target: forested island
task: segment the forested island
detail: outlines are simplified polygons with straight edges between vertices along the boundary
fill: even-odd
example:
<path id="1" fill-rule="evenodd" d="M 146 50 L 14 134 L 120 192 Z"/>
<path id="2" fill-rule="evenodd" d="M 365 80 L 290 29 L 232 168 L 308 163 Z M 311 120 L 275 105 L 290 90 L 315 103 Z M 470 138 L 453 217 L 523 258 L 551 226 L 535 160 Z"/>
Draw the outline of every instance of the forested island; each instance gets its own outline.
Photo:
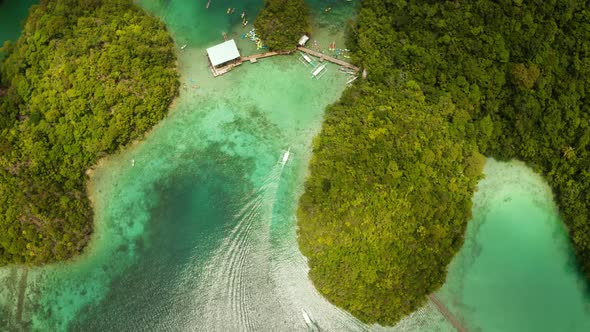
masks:
<path id="1" fill-rule="evenodd" d="M 304 34 L 311 32 L 310 12 L 308 7 L 304 0 L 265 0 L 265 4 L 256 18 L 254 23 L 257 33 L 267 46 L 272 50 L 294 50 L 298 39 Z"/>
<path id="2" fill-rule="evenodd" d="M 505 160 L 515 158 L 524 161 L 545 177 L 551 186 L 576 251 L 580 267 L 590 278 L 590 130 L 589 126 L 590 56 L 590 14 L 587 1 L 440 1 L 364 0 L 355 22 L 350 25 L 348 47 L 354 52 L 353 61 L 369 71 L 368 80 L 359 82 L 345 93 L 341 101 L 327 109 L 322 131 L 315 141 L 310 173 L 298 210 L 299 246 L 309 260 L 311 278 L 319 291 L 331 302 L 347 310 L 365 322 L 392 325 L 424 303 L 427 295 L 441 286 L 446 276 L 446 267 L 463 242 L 463 234 L 470 215 L 472 194 L 482 169 L 484 155 Z"/>
<path id="3" fill-rule="evenodd" d="M 2 47 L 6 55 L 0 67 L 0 265 L 16 263 L 41 264 L 69 258 L 81 252 L 93 230 L 93 211 L 86 192 L 87 170 L 101 158 L 113 153 L 132 141 L 139 138 L 166 115 L 167 109 L 178 89 L 174 44 L 163 23 L 143 11 L 130 1 L 110 0 L 95 1 L 91 0 L 45 0 L 32 7 L 21 36 L 15 44 L 7 43 Z"/>

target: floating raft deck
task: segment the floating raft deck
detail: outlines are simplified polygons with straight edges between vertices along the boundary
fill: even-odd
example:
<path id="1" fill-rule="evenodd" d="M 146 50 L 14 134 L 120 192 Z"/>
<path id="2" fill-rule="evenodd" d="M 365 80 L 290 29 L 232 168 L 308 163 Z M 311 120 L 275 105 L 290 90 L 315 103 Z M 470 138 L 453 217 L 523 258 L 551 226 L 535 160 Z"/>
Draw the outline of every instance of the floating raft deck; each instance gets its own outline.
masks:
<path id="1" fill-rule="evenodd" d="M 240 62 L 235 62 L 228 65 L 221 67 L 219 67 L 209 66 L 214 77 L 216 77 L 224 74 L 228 72 L 234 68 L 235 67 L 240 65 L 242 63 Z"/>

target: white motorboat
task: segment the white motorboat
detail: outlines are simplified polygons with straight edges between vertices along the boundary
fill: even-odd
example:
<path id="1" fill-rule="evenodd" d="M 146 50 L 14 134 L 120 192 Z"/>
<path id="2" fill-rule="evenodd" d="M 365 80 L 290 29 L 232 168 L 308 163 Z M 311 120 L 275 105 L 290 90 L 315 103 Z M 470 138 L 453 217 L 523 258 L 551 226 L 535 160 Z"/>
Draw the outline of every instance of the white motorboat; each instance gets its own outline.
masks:
<path id="1" fill-rule="evenodd" d="M 285 165 L 287 162 L 289 158 L 290 154 L 290 146 L 289 149 L 285 152 L 284 152 L 281 163 L 283 164 L 281 165 Z"/>
<path id="2" fill-rule="evenodd" d="M 308 328 L 308 331 L 315 332 L 319 332 L 322 330 L 321 329 L 318 325 L 303 308 L 302 310 L 302 314 L 306 324 L 307 324 Z"/>
<path id="3" fill-rule="evenodd" d="M 313 323 L 311 319 L 307 313 L 303 308 L 302 310 L 302 314 L 307 325 L 308 324 L 309 326 L 313 326 Z"/>

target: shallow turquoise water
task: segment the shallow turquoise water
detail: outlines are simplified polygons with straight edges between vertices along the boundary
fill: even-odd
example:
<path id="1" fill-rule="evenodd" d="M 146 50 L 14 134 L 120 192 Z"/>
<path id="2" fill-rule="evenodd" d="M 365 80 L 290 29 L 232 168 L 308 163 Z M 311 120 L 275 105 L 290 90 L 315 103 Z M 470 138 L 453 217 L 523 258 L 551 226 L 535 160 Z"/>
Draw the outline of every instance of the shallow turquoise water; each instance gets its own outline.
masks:
<path id="1" fill-rule="evenodd" d="M 0 278 L 7 287 L 0 289 L 0 322 L 8 326 L 40 330 L 71 330 L 98 331 L 150 330 L 167 331 L 190 330 L 222 331 L 243 330 L 280 331 L 307 330 L 300 311 L 304 308 L 323 329 L 338 331 L 383 330 L 377 326 L 366 326 L 321 298 L 308 280 L 305 259 L 297 250 L 294 213 L 306 172 L 312 138 L 318 132 L 324 107 L 338 98 L 348 78 L 331 65 L 321 81 L 311 80 L 308 69 L 293 56 L 265 59 L 256 64 L 244 64 L 224 76 L 214 79 L 206 66 L 204 49 L 222 41 L 222 31 L 236 39 L 243 53 L 257 52 L 252 43 L 239 37 L 250 27 L 241 28 L 239 15 L 243 9 L 252 18 L 262 5 L 261 1 L 212 1 L 209 10 L 204 9 L 206 1 L 180 0 L 142 0 L 141 4 L 166 22 L 177 41 L 182 84 L 181 93 L 168 118 L 155 128 L 146 140 L 105 161 L 92 175 L 93 184 L 90 190 L 94 200 L 97 224 L 93 241 L 84 255 L 71 262 L 30 270 L 26 279 L 21 268 L 0 268 Z M 496 191 L 507 190 L 536 201 L 542 206 L 551 206 L 551 199 L 527 189 L 543 183 L 524 181 L 508 189 L 484 184 L 515 173 L 518 179 L 527 179 L 528 170 L 520 165 L 509 172 L 489 172 L 475 198 L 474 221 L 470 226 L 467 244 L 451 267 L 448 283 L 438 296 L 473 330 L 493 331 L 510 327 L 515 318 L 504 314 L 507 324 L 499 326 L 496 311 L 504 305 L 505 294 L 487 286 L 490 282 L 530 277 L 522 271 L 513 275 L 495 267 L 505 251 L 477 258 L 483 265 L 458 263 L 462 257 L 473 257 L 480 247 L 479 236 L 510 234 L 512 223 L 497 223 L 498 229 L 481 227 L 478 234 L 471 231 L 484 211 L 493 211 L 498 217 L 485 219 L 509 220 L 512 209 L 533 213 L 525 230 L 548 218 L 556 221 L 554 209 L 532 210 L 527 200 L 515 202 L 511 210 L 481 197 L 494 197 Z M 341 46 L 343 26 L 354 11 L 354 3 L 333 0 L 313 1 L 316 32 L 313 37 L 323 49 L 334 40 Z M 573 323 L 568 330 L 575 330 L 583 318 L 584 298 L 576 302 L 576 286 L 580 280 L 574 269 L 556 272 L 550 280 L 565 280 L 555 286 L 555 293 L 566 294 L 558 303 Z M 539 235 L 527 241 L 544 249 L 544 256 L 559 266 L 572 257 L 566 241 L 556 242 L 559 226 L 555 221 L 552 227 L 535 227 Z M 451 331 L 451 327 L 429 303 L 425 308 L 404 319 L 395 329 L 403 331 Z M 520 267 L 518 259 L 526 259 L 528 266 L 546 272 L 545 263 L 527 256 L 519 257 L 505 267 Z M 291 158 L 284 167 L 278 162 L 287 148 L 291 148 Z M 511 249 L 521 239 L 504 237 L 501 242 Z M 534 303 L 547 303 L 553 295 L 545 297 L 540 293 Z M 522 311 L 522 316 L 539 318 L 532 311 Z M 226 15 L 227 7 L 237 7 L 233 15 Z M 482 285 L 483 276 L 494 276 Z M 564 243 L 557 251 L 554 243 Z"/>
<path id="2" fill-rule="evenodd" d="M 438 295 L 471 331 L 590 331 L 590 294 L 585 279 L 576 268 L 571 246 L 555 205 L 550 189 L 540 176 L 518 162 L 504 163 L 489 159 L 485 168 L 486 179 L 480 182 L 474 198 L 473 219 L 468 226 L 465 244 L 450 266 L 447 282 Z"/>

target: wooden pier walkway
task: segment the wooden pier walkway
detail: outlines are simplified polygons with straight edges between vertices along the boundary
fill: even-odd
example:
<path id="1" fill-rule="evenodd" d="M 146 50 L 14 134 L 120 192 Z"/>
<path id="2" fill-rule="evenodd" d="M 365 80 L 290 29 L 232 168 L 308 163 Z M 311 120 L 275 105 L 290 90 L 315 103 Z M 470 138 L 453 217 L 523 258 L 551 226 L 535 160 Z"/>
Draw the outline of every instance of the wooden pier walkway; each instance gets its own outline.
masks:
<path id="1" fill-rule="evenodd" d="M 215 77 L 222 75 L 226 73 L 245 62 L 257 63 L 258 59 L 279 55 L 287 55 L 292 53 L 292 51 L 271 51 L 263 53 L 251 55 L 249 56 L 241 57 L 233 62 L 225 66 L 217 68 L 210 66 L 212 72 Z"/>
<path id="2" fill-rule="evenodd" d="M 222 75 L 226 73 L 245 62 L 256 63 L 260 59 L 273 56 L 280 55 L 287 55 L 293 53 L 293 51 L 270 51 L 264 53 L 241 57 L 233 62 L 223 67 L 218 68 L 210 67 L 212 72 L 215 77 Z M 359 68 L 349 63 L 324 54 L 319 52 L 314 51 L 303 47 L 297 47 L 298 50 L 319 58 L 320 58 L 320 62 L 324 60 L 337 64 L 344 67 L 349 68 L 355 71 L 359 71 Z"/>
<path id="3" fill-rule="evenodd" d="M 265 53 L 252 55 L 244 57 L 241 57 L 240 60 L 242 62 L 249 61 L 252 63 L 256 63 L 258 59 L 269 57 L 277 55 L 287 55 L 292 53 L 292 51 L 271 51 Z"/>
<path id="4" fill-rule="evenodd" d="M 28 267 L 24 267 L 22 272 L 21 274 L 21 278 L 18 287 L 18 293 L 16 313 L 16 324 L 18 325 L 22 324 L 22 317 L 24 306 L 25 296 L 27 284 L 28 271 Z"/>
<path id="5" fill-rule="evenodd" d="M 355 71 L 359 71 L 359 68 L 349 63 L 339 59 L 337 59 L 328 55 L 318 52 L 312 50 L 304 47 L 297 47 L 297 49 L 301 51 L 316 57 L 320 58 L 320 61 L 326 60 L 344 67 L 349 68 Z"/>
<path id="6" fill-rule="evenodd" d="M 467 332 L 467 329 L 462 326 L 462 325 L 454 316 L 434 294 L 432 294 L 428 295 L 428 297 L 431 301 L 455 329 L 459 332 Z"/>

